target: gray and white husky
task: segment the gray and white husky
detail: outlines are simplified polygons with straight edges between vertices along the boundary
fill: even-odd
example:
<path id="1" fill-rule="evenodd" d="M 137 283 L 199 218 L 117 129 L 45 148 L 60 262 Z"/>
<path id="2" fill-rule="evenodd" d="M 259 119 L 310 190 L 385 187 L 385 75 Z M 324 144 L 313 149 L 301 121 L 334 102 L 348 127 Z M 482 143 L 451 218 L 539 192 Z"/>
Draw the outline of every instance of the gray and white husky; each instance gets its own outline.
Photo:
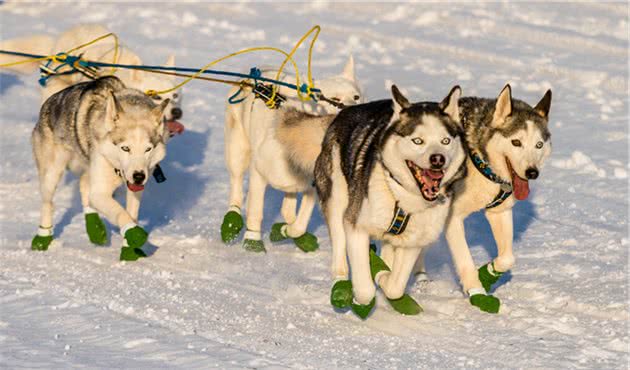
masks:
<path id="1" fill-rule="evenodd" d="M 487 294 L 502 274 L 513 266 L 515 260 L 512 252 L 513 230 L 512 209 L 516 201 L 526 199 L 529 194 L 529 180 L 535 180 L 551 150 L 550 133 L 548 129 L 548 118 L 551 102 L 551 90 L 547 92 L 534 108 L 517 99 L 512 99 L 510 86 L 506 84 L 496 100 L 464 96 L 460 101 L 460 117 L 465 129 L 464 142 L 468 152 L 466 179 L 454 185 L 455 195 L 450 216 L 445 231 L 454 262 L 465 292 L 469 294 L 471 303 L 486 312 L 498 313 L 500 303 L 498 299 Z M 465 238 L 464 221 L 467 215 L 484 208 L 498 248 L 498 255 L 494 261 L 483 266 L 477 272 Z M 416 267 L 417 272 L 425 271 L 421 258 Z"/>
<path id="2" fill-rule="evenodd" d="M 316 187 L 329 229 L 333 249 L 332 274 L 336 282 L 332 289 L 331 302 L 337 308 L 351 307 L 362 318 L 366 318 L 374 305 L 375 281 L 379 284 L 394 309 L 405 314 L 418 314 L 422 309 L 411 297 L 405 294 L 405 288 L 418 256 L 436 240 L 442 232 L 449 210 L 453 183 L 462 176 L 465 153 L 461 140 L 462 129 L 459 123 L 458 101 L 462 90 L 456 85 L 441 103 L 425 102 L 412 104 L 392 85 L 393 100 L 383 100 L 346 108 L 339 113 L 328 129 L 315 168 Z M 382 260 L 370 249 L 370 238 L 383 241 Z M 350 263 L 352 279 L 348 282 L 348 268 L 346 253 Z"/>
<path id="3" fill-rule="evenodd" d="M 53 197 L 58 183 L 67 168 L 80 175 L 80 192 L 85 215 L 87 232 L 91 242 L 103 245 L 107 240 L 105 226 L 97 212 L 104 214 L 111 222 L 118 225 L 125 240 L 120 255 L 120 260 L 135 260 L 146 255 L 140 248 L 147 241 L 147 234 L 137 223 L 140 200 L 147 180 L 153 169 L 166 155 L 165 138 L 168 134 L 163 121 L 164 111 L 169 102 L 167 98 L 157 105 L 141 91 L 127 88 L 118 78 L 110 76 L 71 86 L 51 96 L 42 106 L 38 122 L 32 134 L 32 145 L 39 176 L 42 201 L 40 227 L 32 242 L 32 250 L 47 250 L 53 238 Z M 126 210 L 113 197 L 113 191 L 123 183 L 128 187 Z"/>

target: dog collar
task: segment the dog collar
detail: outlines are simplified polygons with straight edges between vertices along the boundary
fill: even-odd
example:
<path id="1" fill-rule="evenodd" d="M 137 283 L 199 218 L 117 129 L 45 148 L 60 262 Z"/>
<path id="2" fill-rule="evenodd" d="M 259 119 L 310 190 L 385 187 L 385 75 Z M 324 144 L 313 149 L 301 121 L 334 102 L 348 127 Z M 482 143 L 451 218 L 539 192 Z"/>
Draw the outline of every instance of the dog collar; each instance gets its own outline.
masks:
<path id="1" fill-rule="evenodd" d="M 394 235 L 398 235 L 402 234 L 405 230 L 411 216 L 410 214 L 406 213 L 403 209 L 399 207 L 398 203 L 397 201 L 394 209 L 394 213 L 392 221 L 386 233 L 389 233 Z"/>
<path id="2" fill-rule="evenodd" d="M 489 180 L 495 183 L 500 185 L 500 190 L 493 200 L 484 207 L 488 209 L 496 207 L 503 203 L 512 193 L 512 186 L 511 182 L 504 180 L 497 175 L 491 168 L 489 163 L 483 159 L 479 153 L 475 152 L 471 152 L 470 157 L 476 169 L 485 177 Z"/>

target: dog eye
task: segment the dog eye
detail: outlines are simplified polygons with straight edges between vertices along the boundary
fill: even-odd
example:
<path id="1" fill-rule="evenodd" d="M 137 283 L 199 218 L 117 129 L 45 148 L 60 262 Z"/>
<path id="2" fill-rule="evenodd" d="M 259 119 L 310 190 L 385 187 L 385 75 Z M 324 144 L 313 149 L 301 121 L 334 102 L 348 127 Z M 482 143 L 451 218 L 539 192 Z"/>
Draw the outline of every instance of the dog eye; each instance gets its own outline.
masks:
<path id="1" fill-rule="evenodd" d="M 418 138 L 414 138 L 413 137 L 412 142 L 417 145 L 422 145 L 424 142 L 421 138 L 417 137 Z"/>
<path id="2" fill-rule="evenodd" d="M 537 141 L 536 148 L 541 149 L 543 146 L 544 145 L 542 141 L 539 141 L 538 143 Z"/>
<path id="3" fill-rule="evenodd" d="M 451 140 L 450 138 L 445 138 L 440 142 L 444 145 L 446 145 L 450 144 Z"/>
<path id="4" fill-rule="evenodd" d="M 354 98 L 355 101 L 357 101 L 361 98 L 360 97 L 359 95 L 355 95 Z"/>
<path id="5" fill-rule="evenodd" d="M 180 96 L 176 93 L 174 93 L 172 97 L 174 99 L 176 99 Z"/>
<path id="6" fill-rule="evenodd" d="M 145 151 L 146 152 L 150 152 L 153 148 L 152 147 L 148 147 Z"/>
<path id="7" fill-rule="evenodd" d="M 153 94 L 152 99 L 157 101 L 162 100 L 162 97 L 158 95 L 154 95 Z"/>
<path id="8" fill-rule="evenodd" d="M 514 140 L 512 140 L 512 145 L 516 147 L 521 147 L 522 145 L 521 141 L 516 139 Z"/>
<path id="9" fill-rule="evenodd" d="M 121 146 L 121 150 L 125 152 L 130 152 L 130 148 L 127 146 Z"/>

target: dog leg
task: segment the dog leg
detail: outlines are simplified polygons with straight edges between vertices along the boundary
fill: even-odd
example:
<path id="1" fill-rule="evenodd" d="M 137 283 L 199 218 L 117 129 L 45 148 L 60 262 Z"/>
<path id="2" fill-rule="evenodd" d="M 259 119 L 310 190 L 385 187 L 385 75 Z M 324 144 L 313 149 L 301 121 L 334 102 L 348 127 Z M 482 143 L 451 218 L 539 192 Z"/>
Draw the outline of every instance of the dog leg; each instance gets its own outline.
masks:
<path id="1" fill-rule="evenodd" d="M 344 227 L 348 245 L 348 256 L 350 261 L 354 299 L 352 306 L 353 311 L 364 320 L 368 316 L 375 304 L 375 286 L 371 275 L 370 264 L 369 234 L 362 230 L 356 228 L 356 227 L 345 222 Z"/>
<path id="2" fill-rule="evenodd" d="M 223 242 L 228 243 L 235 240 L 238 236 L 243 226 L 243 220 L 241 212 L 243 196 L 243 180 L 244 174 L 250 163 L 250 146 L 242 123 L 236 113 L 232 111 L 233 107 L 228 107 L 226 111 L 225 136 L 225 156 L 226 164 L 230 178 L 230 184 L 229 207 L 221 226 L 221 235 Z"/>
<path id="3" fill-rule="evenodd" d="M 465 231 L 463 219 L 452 215 L 447 222 L 445 233 L 452 257 L 465 292 L 469 295 L 471 304 L 478 307 L 483 311 L 491 313 L 497 313 L 501 302 L 495 297 L 488 295 L 486 291 L 479 280 L 477 272 L 465 238 Z"/>
<path id="4" fill-rule="evenodd" d="M 282 204 L 281 209 L 281 214 L 284 219 L 286 224 L 290 224 L 294 223 L 296 219 L 297 201 L 297 193 L 285 193 Z"/>
<path id="5" fill-rule="evenodd" d="M 498 249 L 498 255 L 492 263 L 482 266 L 479 270 L 479 278 L 486 291 L 490 291 L 492 285 L 496 283 L 502 274 L 513 266 L 515 260 L 512 247 L 513 239 L 513 223 L 512 210 L 508 209 L 501 212 L 496 212 L 486 211 L 485 215 L 491 227 Z"/>
<path id="6" fill-rule="evenodd" d="M 266 252 L 261 234 L 261 228 L 264 209 L 264 197 L 267 184 L 264 178 L 253 166 L 250 170 L 249 187 L 247 201 L 247 218 L 246 222 L 247 226 L 247 230 L 244 237 L 243 246 L 246 250 L 256 252 Z"/>
<path id="7" fill-rule="evenodd" d="M 107 243 L 107 234 L 105 225 L 99 216 L 96 210 L 90 207 L 89 198 L 89 172 L 87 171 L 81 175 L 79 183 L 82 205 L 83 205 L 86 229 L 90 241 L 94 244 L 99 245 L 103 245 Z"/>
<path id="8" fill-rule="evenodd" d="M 423 311 L 421 306 L 410 296 L 405 293 L 406 286 L 414 266 L 416 260 L 421 252 L 421 248 L 395 248 L 393 254 L 394 259 L 391 268 L 391 273 L 384 264 L 384 262 L 374 253 L 371 254 L 371 260 L 372 272 L 377 282 L 385 294 L 388 301 L 393 308 L 400 313 L 406 315 L 416 315 Z M 388 249 L 392 249 L 390 245 Z"/>
<path id="9" fill-rule="evenodd" d="M 317 239 L 313 234 L 306 232 L 316 201 L 315 188 L 311 188 L 304 192 L 296 221 L 290 224 L 278 223 L 273 225 L 270 237 L 272 241 L 276 241 L 288 238 L 291 237 L 298 248 L 305 252 L 311 252 L 317 250 L 319 246 Z"/>
<path id="10" fill-rule="evenodd" d="M 426 273 L 425 261 L 424 260 L 426 253 L 428 250 L 428 248 L 422 248 L 422 249 L 413 269 L 413 273 L 416 277 L 416 281 L 420 282 L 424 282 L 428 281 L 428 277 Z"/>
<path id="11" fill-rule="evenodd" d="M 43 251 L 47 250 L 53 238 L 53 215 L 54 211 L 53 200 L 56 188 L 71 158 L 71 154 L 61 146 L 56 146 L 51 142 L 42 142 L 46 139 L 35 136 L 33 145 L 35 158 L 37 164 L 40 183 L 40 193 L 42 201 L 40 220 L 40 224 L 37 235 L 32 239 L 31 248 L 35 250 Z"/>

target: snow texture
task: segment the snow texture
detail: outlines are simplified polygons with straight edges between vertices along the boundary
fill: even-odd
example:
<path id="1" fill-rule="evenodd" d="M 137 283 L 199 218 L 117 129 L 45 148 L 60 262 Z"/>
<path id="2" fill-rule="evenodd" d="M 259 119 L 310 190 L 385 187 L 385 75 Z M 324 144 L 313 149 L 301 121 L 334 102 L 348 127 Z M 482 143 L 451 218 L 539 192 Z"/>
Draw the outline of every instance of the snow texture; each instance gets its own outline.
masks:
<path id="1" fill-rule="evenodd" d="M 188 131 L 171 141 L 163 168 L 169 181 L 149 184 L 141 206 L 141 223 L 150 231 L 151 257 L 132 264 L 118 262 L 120 235 L 111 227 L 109 247 L 91 247 L 84 230 L 77 179 L 69 174 L 56 192 L 55 241 L 47 253 L 31 252 L 29 243 L 37 228 L 40 200 L 29 140 L 40 102 L 36 75 L 16 77 L 0 71 L 0 151 L 0 367 L 15 368 L 341 368 L 539 368 L 616 369 L 628 367 L 628 3 L 485 3 L 347 4 L 322 2 L 285 4 L 58 3 L 5 3 L 0 6 L 2 40 L 35 33 L 56 34 L 80 22 L 102 22 L 150 64 L 161 63 L 172 52 L 181 66 L 197 66 L 244 47 L 271 45 L 287 49 L 312 25 L 320 23 L 323 29 L 314 57 L 314 77 L 338 74 L 350 52 L 354 54 L 358 75 L 369 99 L 387 98 L 390 82 L 396 82 L 414 100 L 439 100 L 457 83 L 466 95 L 495 97 L 506 82 L 511 82 L 514 96 L 535 105 L 548 87 L 554 89 L 550 123 L 554 152 L 528 199 L 514 208 L 516 265 L 494 292 L 503 302 L 500 315 L 482 314 L 462 294 L 445 241 L 441 239 L 426 257 L 430 282 L 410 282 L 409 291 L 426 309 L 418 317 L 404 317 L 394 312 L 379 294 L 376 312 L 364 323 L 351 313 L 335 313 L 329 302 L 331 249 L 326 226 L 317 211 L 309 227 L 320 239 L 321 250 L 305 255 L 290 243 L 268 246 L 267 255 L 247 253 L 238 245 L 226 246 L 220 242 L 219 226 L 227 207 L 228 179 L 223 160 L 223 118 L 227 86 L 199 81 L 185 86 L 184 120 Z M 482 214 L 467 219 L 468 240 L 478 266 L 496 256 L 496 247 Z M 220 67 L 247 72 L 251 66 L 278 65 L 282 59 L 266 52 L 227 61 Z M 268 190 L 264 224 L 265 233 L 279 219 L 280 193 Z M 305 67 L 306 48 L 302 47 L 298 61 Z"/>

